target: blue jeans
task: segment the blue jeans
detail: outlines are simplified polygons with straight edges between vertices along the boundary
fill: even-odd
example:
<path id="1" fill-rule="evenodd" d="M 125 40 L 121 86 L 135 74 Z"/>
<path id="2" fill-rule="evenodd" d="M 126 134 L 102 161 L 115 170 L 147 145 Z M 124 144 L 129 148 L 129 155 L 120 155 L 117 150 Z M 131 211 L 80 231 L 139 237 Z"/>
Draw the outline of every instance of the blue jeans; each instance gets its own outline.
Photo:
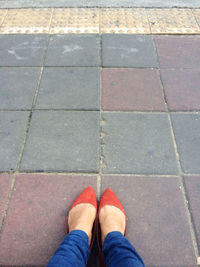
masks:
<path id="1" fill-rule="evenodd" d="M 47 267 L 85 267 L 89 258 L 90 250 L 88 243 L 88 237 L 86 233 L 80 230 L 73 230 L 67 235 L 61 244 L 48 264 Z M 107 267 L 143 267 L 145 266 L 141 258 L 134 247 L 131 244 L 120 232 L 115 231 L 108 234 L 105 239 L 102 250 L 103 254 L 103 257 Z"/>

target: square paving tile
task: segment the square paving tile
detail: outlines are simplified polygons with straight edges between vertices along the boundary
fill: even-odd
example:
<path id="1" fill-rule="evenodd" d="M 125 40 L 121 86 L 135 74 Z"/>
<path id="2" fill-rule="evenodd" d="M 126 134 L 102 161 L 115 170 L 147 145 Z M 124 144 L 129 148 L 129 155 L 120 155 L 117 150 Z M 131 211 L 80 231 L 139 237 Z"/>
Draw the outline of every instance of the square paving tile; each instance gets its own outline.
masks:
<path id="1" fill-rule="evenodd" d="M 188 199 L 189 203 L 190 211 L 191 212 L 195 228 L 196 236 L 197 236 L 198 246 L 200 249 L 200 208 L 199 210 L 200 204 L 200 176 L 185 176 L 184 178 L 186 189 Z"/>
<path id="2" fill-rule="evenodd" d="M 156 53 L 154 48 L 153 41 L 151 36 L 116 34 L 117 35 L 111 34 L 102 35 L 103 62 L 103 66 L 112 67 L 156 67 L 158 66 L 157 62 Z"/>
<path id="3" fill-rule="evenodd" d="M 167 115 L 165 114 L 118 113 L 103 113 L 103 130 L 102 151 L 104 159 L 104 164 L 103 173 L 129 173 L 158 174 L 172 174 L 177 173 L 177 167 L 174 149 L 171 136 Z"/>
<path id="4" fill-rule="evenodd" d="M 16 169 L 17 165 L 17 163 L 24 137 L 28 120 L 29 112 L 23 111 L 0 111 L 0 166 L 0 171 L 11 171 Z"/>
<path id="5" fill-rule="evenodd" d="M 77 35 L 72 35 L 52 35 L 49 44 L 46 57 L 46 66 L 99 66 L 100 41 L 98 35 L 84 35 L 86 34 L 81 35 L 75 34 Z"/>
<path id="6" fill-rule="evenodd" d="M 190 232 L 180 185 L 176 177 L 159 177 L 115 176 L 104 176 L 102 179 L 102 192 L 106 187 L 111 187 L 122 202 L 128 218 L 127 223 L 127 237 L 135 247 L 143 259 L 145 264 L 150 267 L 154 266 L 177 267 L 196 267 L 196 260 L 193 249 Z"/>
<path id="7" fill-rule="evenodd" d="M 41 66 L 43 63 L 44 51 L 46 47 L 47 43 L 47 35 L 23 35 L 18 34 L 14 35 L 0 35 L 0 66 Z"/>
<path id="8" fill-rule="evenodd" d="M 2 235 L 0 241 L 0 265 L 9 266 L 46 266 L 46 265 L 53 255 L 58 246 L 66 235 L 67 221 L 67 214 L 70 206 L 83 189 L 90 185 L 96 190 L 97 180 L 95 176 L 85 176 L 50 174 L 19 174 L 16 178 L 16 183 L 3 229 Z"/>
<path id="9" fill-rule="evenodd" d="M 163 83 L 164 88 L 168 104 L 170 110 L 199 110 L 200 108 L 200 70 L 190 69 L 179 70 L 175 69 L 177 70 L 161 70 L 162 77 Z"/>
<path id="10" fill-rule="evenodd" d="M 46 171 L 89 172 L 97 172 L 98 170 L 99 147 L 98 143 L 99 135 L 99 112 L 91 111 L 92 112 L 84 111 L 34 111 L 27 140 L 20 169 L 29 171 L 33 170 Z"/>
<path id="11" fill-rule="evenodd" d="M 200 173 L 200 149 L 199 151 L 200 145 L 200 114 L 196 113 L 197 114 L 193 114 L 187 113 L 189 114 L 172 114 L 172 121 L 175 134 L 176 142 L 177 142 L 178 150 L 180 156 L 180 160 L 182 168 L 185 173 Z"/>
<path id="12" fill-rule="evenodd" d="M 158 36 L 154 38 L 157 49 L 158 56 L 161 68 L 199 68 L 200 66 L 200 37 L 196 36 Z"/>
<path id="13" fill-rule="evenodd" d="M 6 174 L 1 173 L 0 176 L 0 226 L 1 224 L 1 223 L 5 209 L 8 198 L 10 188 L 11 184 L 12 175 Z"/>
<path id="14" fill-rule="evenodd" d="M 165 104 L 163 92 L 158 70 L 148 69 L 112 69 L 103 69 L 102 76 L 102 85 L 103 89 L 102 102 L 102 106 L 104 110 L 138 110 L 142 111 L 147 110 L 154 110 L 165 111 Z"/>
<path id="15" fill-rule="evenodd" d="M 1 79 L 0 88 L 0 109 L 31 109 L 33 100 L 34 94 L 37 88 L 38 81 L 40 70 L 40 68 L 25 68 L 11 67 L 7 68 L 2 67 L 0 70 L 0 81 Z"/>
<path id="16" fill-rule="evenodd" d="M 50 109 L 54 108 L 59 109 L 59 108 L 68 109 L 84 109 L 99 110 L 100 94 L 100 73 L 99 69 L 95 68 L 71 68 L 59 67 L 53 68 L 49 67 L 44 69 L 44 70 L 37 100 L 36 107 L 40 109 L 50 108 Z"/>

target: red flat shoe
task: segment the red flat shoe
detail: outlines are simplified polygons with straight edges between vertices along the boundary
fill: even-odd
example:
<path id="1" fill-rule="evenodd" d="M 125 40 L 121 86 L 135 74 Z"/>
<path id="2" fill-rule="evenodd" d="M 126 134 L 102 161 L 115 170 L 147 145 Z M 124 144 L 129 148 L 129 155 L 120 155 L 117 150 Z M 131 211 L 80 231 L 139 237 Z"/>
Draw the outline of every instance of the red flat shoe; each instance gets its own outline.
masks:
<path id="1" fill-rule="evenodd" d="M 125 216 L 125 220 L 127 219 L 126 214 L 124 209 L 121 203 L 115 194 L 112 190 L 111 188 L 107 188 L 102 195 L 99 204 L 98 213 L 98 217 L 101 209 L 101 208 L 105 206 L 105 205 L 109 205 L 114 206 L 118 208 L 123 212 Z M 99 253 L 99 257 L 100 261 L 102 267 L 104 267 L 106 266 L 103 259 L 102 250 L 101 236 L 101 232 L 100 223 L 98 223 L 97 228 L 97 241 Z M 125 228 L 124 237 L 126 233 L 126 226 L 125 224 Z"/>
<path id="2" fill-rule="evenodd" d="M 71 206 L 68 213 L 68 215 L 71 209 L 72 211 L 72 208 L 79 204 L 81 204 L 85 203 L 93 205 L 97 211 L 97 202 L 96 195 L 94 189 L 90 186 L 81 192 L 81 193 L 76 199 Z M 93 225 L 92 236 L 92 237 L 90 245 L 90 249 L 91 251 L 94 243 L 96 231 L 97 217 L 96 215 L 96 217 Z M 68 218 L 67 219 L 67 233 L 69 233 Z"/>

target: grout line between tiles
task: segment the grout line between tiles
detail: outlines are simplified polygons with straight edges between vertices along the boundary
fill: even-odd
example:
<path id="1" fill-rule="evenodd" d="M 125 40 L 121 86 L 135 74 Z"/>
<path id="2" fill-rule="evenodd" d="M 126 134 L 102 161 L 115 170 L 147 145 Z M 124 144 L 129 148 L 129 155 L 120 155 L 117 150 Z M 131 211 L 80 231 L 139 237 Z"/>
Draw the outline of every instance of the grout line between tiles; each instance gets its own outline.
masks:
<path id="1" fill-rule="evenodd" d="M 51 15 L 49 23 L 49 29 L 48 34 L 50 34 L 52 21 L 54 13 L 55 8 L 52 8 L 51 11 Z"/>
<path id="2" fill-rule="evenodd" d="M 102 127 L 101 123 L 102 119 L 102 66 L 102 35 L 100 35 L 99 42 L 99 58 L 100 70 L 99 93 L 99 130 L 99 138 L 98 142 L 99 148 L 99 174 L 97 180 L 97 186 L 98 190 L 97 195 L 98 200 L 100 200 L 101 192 L 102 174 Z M 99 26 L 100 28 L 101 20 L 101 11 L 99 11 Z M 99 27 L 99 31 L 101 30 Z"/>
<path id="3" fill-rule="evenodd" d="M 0 175 L 4 174 L 8 174 L 12 175 L 17 174 L 33 174 L 33 173 L 37 175 L 62 175 L 83 176 L 98 176 L 99 174 L 99 172 L 79 172 L 61 171 L 56 170 L 50 171 L 37 171 L 33 170 L 27 171 L 22 170 L 20 171 L 11 172 L 9 171 L 0 171 Z M 119 176 L 128 177 L 153 177 L 157 178 L 161 177 L 165 178 L 166 177 L 177 177 L 178 175 L 177 173 L 171 174 L 168 173 L 164 174 L 163 173 L 161 174 L 155 173 L 157 174 L 139 173 L 102 173 L 102 176 L 112 176 L 121 177 Z M 200 176 L 200 173 L 184 173 L 181 175 L 186 176 Z"/>
<path id="4" fill-rule="evenodd" d="M 200 110 L 195 110 L 177 111 L 169 111 L 171 112 L 163 111 L 158 111 L 154 110 L 148 111 L 149 110 L 145 111 L 125 110 L 110 110 L 112 111 L 106 110 L 102 110 L 101 112 L 104 113 L 121 113 L 140 114 L 163 114 L 169 114 L 167 113 L 174 114 L 200 114 Z M 100 112 L 100 111 L 101 110 L 85 109 L 68 109 L 60 108 L 44 109 L 34 108 L 33 112 L 34 111 L 38 111 L 47 112 L 52 111 L 63 112 Z M 23 111 L 31 111 L 31 109 L 0 109 L 0 112 L 10 111 L 14 111 L 18 112 Z"/>
<path id="5" fill-rule="evenodd" d="M 20 164 L 22 159 L 25 146 L 27 139 L 28 133 L 30 128 L 30 124 L 32 116 L 33 109 L 35 104 L 39 88 L 41 80 L 43 69 L 43 67 L 41 67 L 40 76 L 39 74 L 38 82 L 36 88 L 35 94 L 33 99 L 31 111 L 30 111 L 28 119 L 26 126 L 26 128 L 19 155 L 17 163 L 16 170 L 13 174 L 13 176 L 9 193 L 6 206 L 4 212 L 2 220 L 0 226 L 0 235 L 3 228 L 6 218 L 9 207 L 10 201 L 12 197 L 13 192 L 16 180 L 16 175 L 19 169 Z M 43 63 L 44 63 L 45 58 L 47 50 L 50 37 L 49 37 L 46 42 L 46 46 L 44 50 Z"/>
<path id="6" fill-rule="evenodd" d="M 14 173 L 12 178 L 10 188 L 7 199 L 6 203 L 2 217 L 1 221 L 0 222 L 0 235 L 1 235 L 3 228 L 6 218 L 9 206 L 13 191 L 15 183 L 15 180 L 16 174 Z"/>
<path id="7" fill-rule="evenodd" d="M 193 222 L 192 216 L 189 208 L 187 195 L 186 193 L 186 189 L 184 185 L 183 177 L 182 176 L 183 174 L 180 161 L 180 156 L 179 154 L 174 131 L 171 116 L 169 112 L 168 117 L 172 138 L 173 143 L 174 145 L 176 157 L 177 159 L 179 176 L 179 181 L 181 186 L 182 192 L 183 197 L 186 209 L 186 213 L 188 218 L 188 220 L 191 236 L 192 241 L 194 249 L 194 252 L 197 260 L 198 256 L 199 258 L 199 252 L 197 242 L 197 238 L 195 232 L 195 228 Z"/>
<path id="8" fill-rule="evenodd" d="M 20 171 L 16 171 L 12 173 L 8 171 L 9 172 L 4 171 L 0 172 L 0 174 L 12 174 L 10 175 L 18 174 L 25 174 L 52 175 L 64 175 L 81 176 L 79 175 L 86 176 L 98 176 L 99 174 L 99 172 L 77 172 L 63 171 L 53 170 L 47 171 L 43 171 L 29 170 L 31 171 L 26 170 L 22 170 Z M 102 172 L 101 175 L 104 176 L 114 176 L 135 177 L 164 177 L 162 178 L 169 177 L 177 177 L 178 175 L 177 173 L 171 174 L 168 173 L 164 174 L 163 173 L 161 174 L 155 173 L 157 174 L 139 173 L 106 173 Z M 195 173 L 185 174 L 185 173 L 182 175 L 187 176 L 200 176 L 200 173 Z"/>
<path id="9" fill-rule="evenodd" d="M 8 13 L 8 9 L 7 9 L 4 17 L 3 18 L 3 19 L 0 25 L 0 30 L 1 32 L 1 28 L 3 24 Z"/>
<path id="10" fill-rule="evenodd" d="M 186 191 L 184 184 L 183 177 L 182 178 L 183 173 L 180 160 L 180 156 L 178 150 L 178 148 L 174 131 L 172 121 L 171 115 L 169 110 L 167 100 L 166 101 L 166 106 L 168 115 L 168 119 L 171 135 L 175 153 L 176 157 L 178 172 L 178 179 L 180 184 L 185 208 L 187 219 L 189 226 L 191 237 L 192 242 L 195 256 L 197 261 L 199 256 L 199 252 L 197 242 L 197 238 L 195 232 L 195 228 L 193 222 L 192 216 L 189 208 L 187 196 Z M 164 92 L 165 99 L 167 99 L 161 74 L 160 69 L 159 71 L 161 84 L 162 84 L 163 94 Z"/>
<path id="11" fill-rule="evenodd" d="M 42 67 L 47 68 L 82 68 L 95 68 L 97 69 L 101 67 L 104 69 L 128 69 L 135 70 L 133 69 L 146 70 L 159 70 L 159 68 L 157 67 L 145 67 L 125 66 L 90 66 L 55 66 L 51 65 L 45 66 L 45 65 Z M 200 68 L 189 67 L 181 68 L 175 68 L 164 67 L 160 68 L 161 72 L 163 70 L 180 70 L 178 71 L 185 70 L 196 70 L 200 71 Z M 13 66 L 10 65 L 6 66 L 0 66 L 0 68 L 40 68 L 43 66 Z"/>
<path id="12" fill-rule="evenodd" d="M 191 11 L 197 24 L 200 30 L 200 24 L 197 18 L 196 17 L 196 16 L 193 9 L 191 9 Z"/>
<path id="13" fill-rule="evenodd" d="M 148 23 L 150 32 L 150 35 L 152 35 L 151 22 L 150 24 L 149 15 L 147 10 L 145 7 L 145 12 Z"/>

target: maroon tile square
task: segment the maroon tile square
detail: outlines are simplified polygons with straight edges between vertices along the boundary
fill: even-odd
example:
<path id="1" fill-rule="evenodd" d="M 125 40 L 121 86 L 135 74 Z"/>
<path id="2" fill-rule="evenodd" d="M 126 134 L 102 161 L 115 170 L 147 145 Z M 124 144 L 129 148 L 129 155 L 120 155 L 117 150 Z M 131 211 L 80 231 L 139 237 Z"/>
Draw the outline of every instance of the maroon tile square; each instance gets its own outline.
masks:
<path id="1" fill-rule="evenodd" d="M 11 185 L 12 175 L 8 174 L 2 173 L 0 175 L 0 226 L 1 224 L 1 223 L 6 206 L 7 200 L 8 200 L 9 192 Z"/>
<path id="2" fill-rule="evenodd" d="M 199 248 L 200 250 L 200 176 L 185 176 L 184 178 L 186 189 L 189 205 L 193 220 L 196 234 Z"/>
<path id="3" fill-rule="evenodd" d="M 126 176 L 117 175 L 119 176 L 104 176 L 102 179 L 102 191 L 108 187 L 112 188 L 124 206 L 127 216 L 127 237 L 131 242 L 142 257 L 146 266 L 161 267 L 186 267 L 196 266 L 196 259 L 194 254 L 190 231 L 180 185 L 177 177 L 158 177 Z"/>
<path id="4" fill-rule="evenodd" d="M 157 50 L 159 62 L 161 68 L 199 68 L 200 66 L 200 37 L 198 36 L 158 36 L 154 38 Z"/>
<path id="5" fill-rule="evenodd" d="M 0 241 L 0 265 L 4 265 L 8 266 L 15 265 L 24 266 L 22 265 L 41 266 L 46 266 L 46 265 L 63 239 L 66 233 L 66 229 L 67 213 L 70 206 L 83 189 L 90 185 L 96 190 L 96 176 L 78 175 L 46 174 L 17 174 L 14 190 Z"/>
<path id="6" fill-rule="evenodd" d="M 199 110 L 200 108 L 200 70 L 190 69 L 184 69 L 180 70 L 176 69 L 175 70 L 163 69 L 165 70 L 161 70 L 161 72 L 163 83 L 168 105 L 170 110 Z"/>
<path id="7" fill-rule="evenodd" d="M 102 74 L 102 106 L 103 110 L 132 110 L 143 111 L 154 110 L 165 111 L 165 104 L 162 87 L 159 75 L 159 71 L 154 69 L 125 69 L 127 68 L 115 69 L 116 68 L 110 69 L 103 69 Z"/>

